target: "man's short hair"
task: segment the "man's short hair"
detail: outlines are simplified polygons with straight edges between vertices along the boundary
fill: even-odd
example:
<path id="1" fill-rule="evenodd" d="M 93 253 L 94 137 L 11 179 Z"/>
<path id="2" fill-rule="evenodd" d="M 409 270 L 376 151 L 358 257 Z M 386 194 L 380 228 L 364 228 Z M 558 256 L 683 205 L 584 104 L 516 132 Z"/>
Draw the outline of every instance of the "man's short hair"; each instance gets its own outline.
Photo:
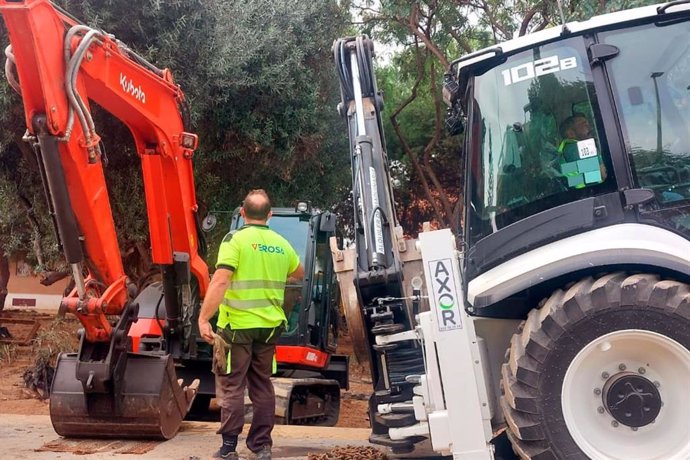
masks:
<path id="1" fill-rule="evenodd" d="M 580 118 L 586 118 L 586 116 L 582 113 L 577 112 L 572 115 L 568 117 L 561 123 L 559 131 L 561 138 L 567 138 L 568 136 L 567 132 L 570 130 L 575 128 L 576 120 Z"/>
<path id="2" fill-rule="evenodd" d="M 271 210 L 271 204 L 267 193 L 262 189 L 257 189 L 249 191 L 242 204 L 242 208 L 244 209 L 246 217 L 255 220 L 266 220 Z"/>

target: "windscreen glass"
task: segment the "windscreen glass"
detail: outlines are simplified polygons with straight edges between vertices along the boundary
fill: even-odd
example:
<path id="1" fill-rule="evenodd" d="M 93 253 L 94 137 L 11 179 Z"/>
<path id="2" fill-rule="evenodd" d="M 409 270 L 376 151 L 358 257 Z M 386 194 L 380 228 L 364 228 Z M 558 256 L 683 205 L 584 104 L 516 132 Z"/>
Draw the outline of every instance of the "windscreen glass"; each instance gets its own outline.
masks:
<path id="1" fill-rule="evenodd" d="M 467 151 L 469 155 L 470 184 L 469 236 L 470 244 L 519 220 L 561 204 L 606 191 L 614 185 L 606 141 L 604 137 L 591 73 L 582 38 L 576 37 L 537 47 L 511 56 L 505 62 L 482 73 L 478 72 L 471 81 Z"/>
<path id="2" fill-rule="evenodd" d="M 683 22 L 663 26 L 652 24 L 600 34 L 600 40 L 619 48 L 620 54 L 606 63 L 612 83 L 616 105 L 637 186 L 654 190 L 658 206 L 671 207 L 689 203 L 690 197 L 690 22 Z M 683 226 L 690 226 L 689 218 L 685 216 Z"/>
<path id="3" fill-rule="evenodd" d="M 305 261 L 309 232 L 309 216 L 297 216 L 299 215 L 287 216 L 273 215 L 268 222 L 268 226 L 287 240 L 299 255 L 301 263 L 304 265 Z M 237 222 L 238 228 L 244 226 L 244 221 L 240 215 Z"/>

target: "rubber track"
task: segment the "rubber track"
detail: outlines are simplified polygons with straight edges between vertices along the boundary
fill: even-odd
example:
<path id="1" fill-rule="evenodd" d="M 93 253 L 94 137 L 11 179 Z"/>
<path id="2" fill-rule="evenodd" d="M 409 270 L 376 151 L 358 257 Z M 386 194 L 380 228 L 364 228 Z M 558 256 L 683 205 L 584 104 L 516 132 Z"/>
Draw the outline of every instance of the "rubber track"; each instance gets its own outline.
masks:
<path id="1" fill-rule="evenodd" d="M 690 287 L 683 283 L 659 279 L 658 275 L 646 274 L 627 275 L 619 272 L 605 275 L 597 279 L 585 278 L 565 290 L 557 290 L 538 308 L 531 311 L 512 338 L 510 347 L 506 354 L 507 362 L 503 364 L 501 386 L 502 391 L 501 406 L 508 425 L 508 435 L 515 451 L 524 460 L 545 460 L 558 459 L 556 452 L 549 444 L 546 436 L 544 415 L 540 413 L 537 389 L 540 378 L 548 369 L 543 369 L 543 363 L 561 335 L 581 319 L 594 313 L 622 305 L 658 308 L 678 315 L 690 321 Z"/>

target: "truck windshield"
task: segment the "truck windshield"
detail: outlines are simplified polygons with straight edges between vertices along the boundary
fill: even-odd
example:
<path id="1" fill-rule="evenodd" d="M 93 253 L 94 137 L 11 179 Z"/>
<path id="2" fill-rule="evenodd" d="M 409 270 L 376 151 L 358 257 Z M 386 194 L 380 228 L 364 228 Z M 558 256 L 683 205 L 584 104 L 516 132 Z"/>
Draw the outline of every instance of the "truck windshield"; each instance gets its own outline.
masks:
<path id="1" fill-rule="evenodd" d="M 607 144 L 604 137 L 590 69 L 582 37 L 575 37 L 552 44 L 547 44 L 510 56 L 504 63 L 477 74 L 471 79 L 467 152 L 469 156 L 470 183 L 469 238 L 472 243 L 516 221 L 563 203 L 608 190 L 613 182 Z"/>
<path id="2" fill-rule="evenodd" d="M 690 195 L 690 22 L 667 24 L 651 24 L 623 30 L 601 33 L 600 40 L 619 48 L 620 54 L 606 64 L 611 77 L 616 105 L 637 186 L 654 190 L 657 198 L 657 203 L 663 207 L 687 205 Z M 678 223 L 685 227 L 690 227 L 687 215 Z"/>

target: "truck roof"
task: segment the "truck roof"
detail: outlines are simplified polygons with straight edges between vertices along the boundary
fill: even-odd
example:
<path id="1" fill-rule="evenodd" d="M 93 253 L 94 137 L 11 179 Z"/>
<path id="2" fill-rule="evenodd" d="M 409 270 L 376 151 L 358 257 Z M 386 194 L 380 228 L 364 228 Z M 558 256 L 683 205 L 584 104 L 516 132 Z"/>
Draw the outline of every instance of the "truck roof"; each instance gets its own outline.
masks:
<path id="1" fill-rule="evenodd" d="M 564 25 L 558 25 L 484 48 L 475 52 L 462 56 L 451 63 L 451 68 L 456 67 L 456 76 L 466 72 L 477 64 L 490 59 L 496 56 L 534 47 L 536 45 L 552 41 L 564 35 Z M 690 3 L 682 3 L 670 2 L 624 10 L 596 16 L 588 20 L 570 22 L 565 25 L 566 35 L 582 34 L 587 31 L 601 29 L 605 27 L 657 16 L 666 13 L 673 13 L 690 10 Z"/>

